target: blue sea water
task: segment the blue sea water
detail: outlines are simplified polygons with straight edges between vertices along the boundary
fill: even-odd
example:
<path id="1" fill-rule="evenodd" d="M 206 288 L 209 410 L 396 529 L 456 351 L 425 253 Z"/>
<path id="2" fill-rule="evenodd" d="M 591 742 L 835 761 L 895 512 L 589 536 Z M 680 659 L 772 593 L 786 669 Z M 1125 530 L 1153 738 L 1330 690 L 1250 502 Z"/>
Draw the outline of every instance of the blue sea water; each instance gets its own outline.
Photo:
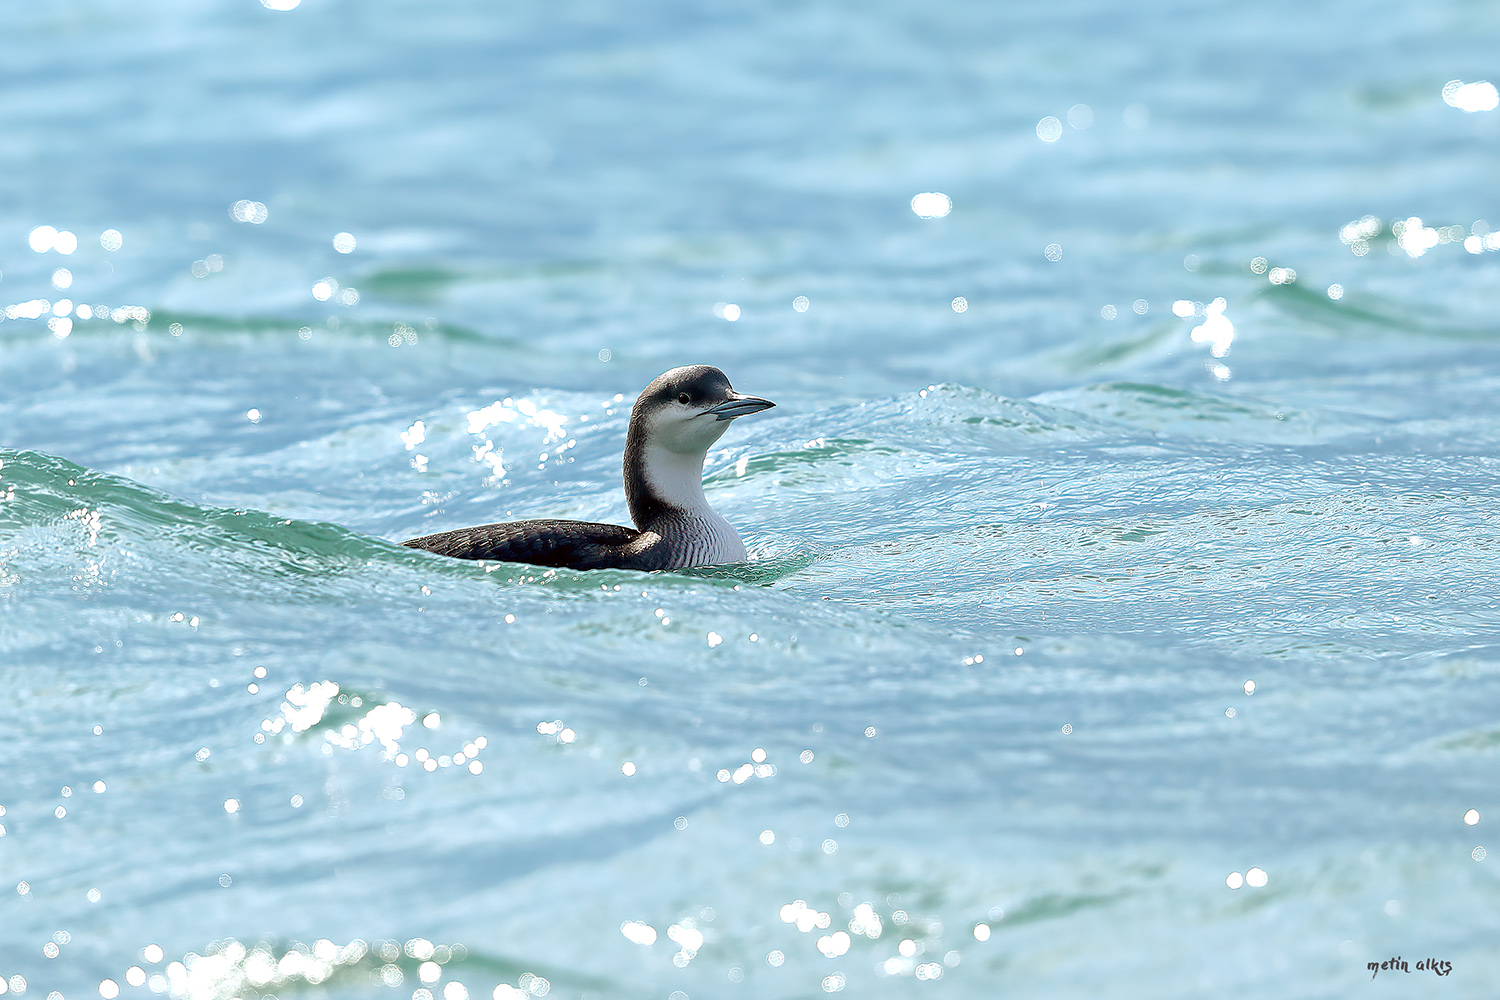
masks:
<path id="1" fill-rule="evenodd" d="M 1477 3 L 678 4 L 65 0 L 0 13 L 0 982 L 0 991 L 39 997 L 575 998 L 1493 996 L 1500 978 L 1495 840 L 1500 732 L 1500 395 L 1498 111 L 1491 108 L 1500 12 Z M 709 362 L 778 408 L 737 422 L 708 458 L 706 492 L 751 545 L 748 565 L 675 574 L 578 573 L 444 560 L 394 544 L 413 535 L 513 516 L 627 521 L 618 462 L 633 393 L 666 367 Z"/>

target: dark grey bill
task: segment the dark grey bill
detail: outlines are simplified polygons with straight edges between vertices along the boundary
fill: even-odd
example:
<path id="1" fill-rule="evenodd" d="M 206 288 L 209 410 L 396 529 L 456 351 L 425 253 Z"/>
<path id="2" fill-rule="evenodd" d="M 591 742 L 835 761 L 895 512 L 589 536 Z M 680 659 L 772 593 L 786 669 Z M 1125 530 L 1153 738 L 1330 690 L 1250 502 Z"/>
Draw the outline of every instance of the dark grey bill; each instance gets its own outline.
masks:
<path id="1" fill-rule="evenodd" d="M 776 405 L 772 402 L 763 398 L 733 393 L 728 400 L 711 408 L 707 412 L 715 415 L 718 420 L 727 420 L 761 411 Z"/>

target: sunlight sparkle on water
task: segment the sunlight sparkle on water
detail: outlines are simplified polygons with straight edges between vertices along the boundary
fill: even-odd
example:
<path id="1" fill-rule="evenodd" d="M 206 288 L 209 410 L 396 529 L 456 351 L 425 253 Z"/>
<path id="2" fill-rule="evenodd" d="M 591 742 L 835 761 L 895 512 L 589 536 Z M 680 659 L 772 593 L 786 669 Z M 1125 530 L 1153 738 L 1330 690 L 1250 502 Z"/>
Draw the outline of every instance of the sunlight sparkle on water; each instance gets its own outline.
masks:
<path id="1" fill-rule="evenodd" d="M 49 312 L 52 304 L 49 300 L 35 299 L 6 306 L 4 314 L 6 319 L 36 319 Z"/>
<path id="2" fill-rule="evenodd" d="M 952 211 L 952 202 L 949 196 L 940 192 L 923 192 L 913 196 L 910 202 L 911 210 L 919 217 L 925 219 L 934 219 L 946 217 Z"/>
<path id="3" fill-rule="evenodd" d="M 873 940 L 880 937 L 883 930 L 882 920 L 871 903 L 863 902 L 856 906 L 853 915 L 848 923 L 850 934 L 861 935 Z"/>
<path id="4" fill-rule="evenodd" d="M 76 235 L 71 232 L 44 225 L 32 229 L 28 236 L 28 244 L 33 251 L 40 253 L 55 251 L 63 255 L 70 255 L 77 250 L 78 242 Z"/>
<path id="5" fill-rule="evenodd" d="M 1442 236 L 1436 228 L 1424 226 L 1421 218 L 1413 216 L 1393 223 L 1391 228 L 1397 244 L 1409 257 L 1418 258 L 1443 241 Z"/>
<path id="6" fill-rule="evenodd" d="M 561 720 L 553 720 L 539 723 L 536 728 L 539 734 L 551 737 L 552 742 L 558 744 L 569 744 L 576 740 L 576 732 L 571 728 L 565 727 Z"/>
<path id="7" fill-rule="evenodd" d="M 808 933 L 815 929 L 827 929 L 831 923 L 831 914 L 811 908 L 804 900 L 797 899 L 780 907 L 779 916 L 783 923 L 794 924 L 800 932 Z"/>
<path id="8" fill-rule="evenodd" d="M 305 687 L 299 682 L 287 691 L 280 709 L 281 715 L 276 719 L 263 722 L 262 727 L 266 732 L 279 733 L 284 725 L 290 724 L 293 732 L 303 732 L 320 722 L 328 707 L 339 694 L 339 685 L 332 681 L 319 681 Z"/>
<path id="9" fill-rule="evenodd" d="M 669 926 L 666 933 L 668 938 L 679 945 L 680 950 L 673 958 L 673 964 L 680 968 L 685 967 L 697 954 L 704 942 L 704 936 L 692 919 L 685 919 L 680 922 Z"/>
<path id="10" fill-rule="evenodd" d="M 1057 141 L 1063 133 L 1063 126 L 1061 121 L 1054 116 L 1046 116 L 1039 121 L 1035 129 L 1037 135 L 1043 142 L 1052 143 Z"/>
<path id="11" fill-rule="evenodd" d="M 441 965 L 466 959 L 468 952 L 464 945 L 437 945 L 418 937 L 405 942 L 382 940 L 371 945 L 358 938 L 342 946 L 321 938 L 311 948 L 296 942 L 284 950 L 265 943 L 248 946 L 232 938 L 214 942 L 202 954 L 190 953 L 166 966 L 165 975 L 152 975 L 149 981 L 150 990 L 189 1000 L 200 1000 L 246 994 L 265 995 L 269 989 L 301 991 L 307 986 L 318 986 L 346 967 L 345 975 L 392 987 L 400 986 L 405 976 L 397 962 L 403 954 L 422 963 L 418 971 L 423 982 L 434 983 L 442 976 Z M 130 966 L 123 978 L 132 988 L 148 985 L 147 975 L 140 966 Z M 443 992 L 445 1000 L 462 1000 L 468 989 L 452 982 Z M 160 947 L 151 944 L 142 953 L 147 964 L 157 964 L 164 958 Z M 517 992 L 517 996 L 542 996 L 547 987 Z M 533 981 L 546 982 L 527 974 Z"/>
<path id="12" fill-rule="evenodd" d="M 357 723 L 346 724 L 336 735 L 330 731 L 329 740 L 336 745 L 351 749 L 378 742 L 389 755 L 399 751 L 399 742 L 406 728 L 414 724 L 417 717 L 413 710 L 395 702 L 373 706 Z"/>
<path id="13" fill-rule="evenodd" d="M 503 423 L 521 423 L 546 429 L 545 443 L 563 439 L 566 435 L 564 428 L 568 418 L 547 408 L 539 407 L 534 401 L 527 399 L 515 400 L 509 397 L 467 413 L 467 432 L 477 436 L 490 427 Z"/>
<path id="14" fill-rule="evenodd" d="M 1361 219 L 1345 224 L 1339 231 L 1340 241 L 1347 245 L 1356 256 L 1363 256 L 1369 253 L 1371 241 L 1383 231 L 1384 225 L 1380 219 L 1372 215 L 1365 215 Z"/>
<path id="15" fill-rule="evenodd" d="M 655 943 L 658 936 L 656 930 L 648 924 L 638 921 L 627 921 L 622 924 L 620 929 L 623 936 L 628 940 L 639 945 L 648 946 Z"/>
<path id="16" fill-rule="evenodd" d="M 229 214 L 236 222 L 255 224 L 262 224 L 268 219 L 268 210 L 265 204 L 249 200 L 239 200 L 230 207 Z"/>
<path id="17" fill-rule="evenodd" d="M 399 436 L 407 451 L 412 451 L 425 440 L 425 421 L 418 419 L 406 431 L 401 432 Z"/>
<path id="18" fill-rule="evenodd" d="M 1491 82 L 1483 81 L 1466 84 L 1458 80 L 1451 80 L 1443 87 L 1442 94 L 1443 99 L 1448 105 L 1469 113 L 1494 110 L 1500 106 L 1500 92 Z"/>
<path id="19" fill-rule="evenodd" d="M 1224 314 L 1228 302 L 1220 296 L 1205 308 L 1203 323 L 1193 328 L 1190 335 L 1193 342 L 1210 344 L 1212 357 L 1221 358 L 1228 353 L 1235 336 L 1235 329 L 1232 323 Z M 1175 304 L 1174 312 L 1178 311 Z"/>
<path id="20" fill-rule="evenodd" d="M 848 952 L 851 942 L 849 934 L 842 930 L 819 938 L 816 943 L 818 951 L 828 958 L 840 957 Z"/>

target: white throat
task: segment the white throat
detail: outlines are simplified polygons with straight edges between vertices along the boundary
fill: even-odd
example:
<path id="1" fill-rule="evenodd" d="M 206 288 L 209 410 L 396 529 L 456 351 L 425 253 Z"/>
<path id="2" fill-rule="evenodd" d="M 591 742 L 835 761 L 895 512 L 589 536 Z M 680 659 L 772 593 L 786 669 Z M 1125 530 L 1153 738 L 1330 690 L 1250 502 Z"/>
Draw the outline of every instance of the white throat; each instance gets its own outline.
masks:
<path id="1" fill-rule="evenodd" d="M 733 526 L 709 506 L 702 488 L 702 468 L 706 453 L 687 454 L 648 444 L 643 450 L 636 471 L 648 489 L 660 501 L 668 506 L 670 516 L 653 523 L 652 528 L 660 532 L 661 544 L 670 554 L 669 566 L 734 563 L 744 561 L 747 556 L 746 548 Z"/>
<path id="2" fill-rule="evenodd" d="M 718 517 L 707 503 L 702 486 L 702 471 L 706 453 L 687 454 L 670 450 L 648 442 L 641 453 L 638 467 L 634 470 L 651 492 L 668 505 L 688 515 L 704 517 Z"/>

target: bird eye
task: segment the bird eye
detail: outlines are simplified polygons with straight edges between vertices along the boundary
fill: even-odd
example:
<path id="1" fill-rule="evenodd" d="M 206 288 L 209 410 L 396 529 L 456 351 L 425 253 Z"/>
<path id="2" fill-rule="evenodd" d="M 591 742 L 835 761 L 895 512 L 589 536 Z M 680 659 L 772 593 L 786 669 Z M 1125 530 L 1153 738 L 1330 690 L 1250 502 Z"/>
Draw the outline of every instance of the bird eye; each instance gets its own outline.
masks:
<path id="1" fill-rule="evenodd" d="M 677 400 L 680 404 L 687 405 L 690 401 L 689 393 L 683 392 L 678 395 Z"/>

